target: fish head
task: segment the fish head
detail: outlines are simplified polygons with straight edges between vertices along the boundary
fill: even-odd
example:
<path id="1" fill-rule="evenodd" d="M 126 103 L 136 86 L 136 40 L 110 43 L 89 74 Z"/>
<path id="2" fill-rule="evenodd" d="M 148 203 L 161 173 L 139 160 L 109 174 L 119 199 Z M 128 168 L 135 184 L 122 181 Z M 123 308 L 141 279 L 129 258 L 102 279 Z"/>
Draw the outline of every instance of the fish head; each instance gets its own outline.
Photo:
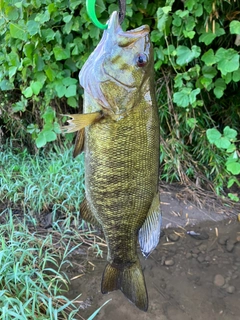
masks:
<path id="1" fill-rule="evenodd" d="M 106 109 L 115 114 L 122 114 L 136 105 L 139 101 L 140 97 L 146 96 L 147 91 L 149 91 L 149 80 L 152 76 L 153 72 L 153 52 L 149 34 L 149 26 L 145 25 L 129 31 L 123 31 L 118 20 L 118 12 L 113 12 L 108 23 L 108 27 L 104 32 L 100 42 L 83 67 L 79 74 L 80 83 L 86 92 L 94 98 L 103 109 Z"/>

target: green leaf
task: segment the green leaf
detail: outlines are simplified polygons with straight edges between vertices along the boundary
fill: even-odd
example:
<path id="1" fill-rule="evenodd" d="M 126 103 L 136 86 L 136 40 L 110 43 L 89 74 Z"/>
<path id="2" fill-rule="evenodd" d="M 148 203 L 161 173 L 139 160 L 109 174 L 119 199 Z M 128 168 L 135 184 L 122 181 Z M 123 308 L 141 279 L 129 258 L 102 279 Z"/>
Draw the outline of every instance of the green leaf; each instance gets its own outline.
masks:
<path id="1" fill-rule="evenodd" d="M 14 88 L 13 82 L 12 84 L 10 81 L 9 81 L 5 79 L 1 81 L 0 84 L 0 89 L 3 91 L 13 90 Z"/>
<path id="2" fill-rule="evenodd" d="M 228 193 L 228 196 L 232 201 L 239 202 L 240 198 L 236 195 L 238 194 Z"/>
<path id="3" fill-rule="evenodd" d="M 187 125 L 188 123 L 189 127 L 193 129 L 196 125 L 198 121 L 197 120 L 196 118 L 188 118 L 187 121 Z"/>
<path id="4" fill-rule="evenodd" d="M 32 97 L 33 93 L 33 91 L 31 87 L 28 87 L 22 92 L 25 97 L 28 98 Z"/>
<path id="5" fill-rule="evenodd" d="M 196 96 L 200 93 L 200 89 L 198 88 L 193 90 L 192 90 L 189 96 L 189 100 L 190 104 L 193 104 L 196 100 Z"/>
<path id="6" fill-rule="evenodd" d="M 219 48 L 216 53 L 216 57 L 218 61 L 217 66 L 218 70 L 220 70 L 222 74 L 226 75 L 228 72 L 232 72 L 238 69 L 239 67 L 239 57 L 238 52 L 231 48 L 229 49 Z"/>
<path id="7" fill-rule="evenodd" d="M 61 84 L 56 84 L 55 89 L 57 93 L 57 95 L 59 98 L 63 98 L 61 97 L 65 96 L 66 90 L 66 86 L 64 86 L 64 85 L 60 83 Z"/>
<path id="8" fill-rule="evenodd" d="M 47 41 L 45 42 L 49 42 L 52 41 L 55 37 L 55 33 L 52 29 L 48 28 L 49 29 L 42 29 L 41 31 L 43 38 Z"/>
<path id="9" fill-rule="evenodd" d="M 31 85 L 32 90 L 35 95 L 38 95 L 43 86 L 43 83 L 38 81 L 34 81 L 36 82 L 32 82 Z"/>
<path id="10" fill-rule="evenodd" d="M 208 128 L 206 132 L 207 136 L 207 137 L 210 143 L 215 143 L 215 141 L 219 140 L 221 138 L 221 134 L 217 129 L 213 128 L 209 129 Z"/>
<path id="11" fill-rule="evenodd" d="M 47 123 L 52 123 L 55 118 L 55 111 L 51 108 L 53 107 L 48 106 L 42 117 L 45 121 Z"/>
<path id="12" fill-rule="evenodd" d="M 73 97 L 69 97 L 67 100 L 67 104 L 72 107 L 75 108 L 77 108 L 78 104 L 78 103 L 75 97 L 71 96 Z"/>
<path id="13" fill-rule="evenodd" d="M 236 82 L 240 81 L 240 67 L 239 69 L 233 72 L 232 79 L 235 83 Z"/>
<path id="14" fill-rule="evenodd" d="M 220 139 L 215 141 L 215 145 L 219 148 L 225 149 L 229 149 L 227 148 L 229 147 L 231 143 L 230 143 L 229 139 L 228 139 L 225 137 L 221 137 Z"/>
<path id="15" fill-rule="evenodd" d="M 24 27 L 19 25 L 20 24 L 10 23 L 9 25 L 10 31 L 10 35 L 14 38 L 21 39 L 19 40 L 27 41 L 27 33 Z"/>
<path id="16" fill-rule="evenodd" d="M 39 22 L 37 22 L 33 20 L 29 20 L 27 23 L 27 29 L 28 33 L 32 36 L 38 33 L 40 28 L 40 26 Z"/>
<path id="17" fill-rule="evenodd" d="M 58 61 L 62 60 L 66 60 L 66 59 L 70 58 L 70 50 L 66 48 L 67 49 L 64 49 L 60 46 L 55 46 L 53 49 L 54 55 L 56 60 Z"/>
<path id="18" fill-rule="evenodd" d="M 67 87 L 65 94 L 66 97 L 68 98 L 74 96 L 76 96 L 76 92 L 77 86 L 75 85 L 69 85 L 71 86 Z"/>
<path id="19" fill-rule="evenodd" d="M 187 64 L 193 60 L 195 58 L 199 57 L 201 52 L 201 50 L 199 46 L 193 45 L 191 49 L 191 51 L 188 47 L 184 46 L 178 46 L 176 52 L 177 50 L 177 55 L 178 57 L 176 62 L 181 66 Z"/>
<path id="20" fill-rule="evenodd" d="M 202 55 L 201 59 L 207 66 L 211 66 L 211 65 L 216 63 L 217 62 L 217 58 L 215 57 L 214 52 L 212 49 L 210 49 Z"/>
<path id="21" fill-rule="evenodd" d="M 215 81 L 214 85 L 215 87 L 214 89 L 214 93 L 217 98 L 221 98 L 223 96 L 224 92 L 225 88 L 226 90 L 226 85 L 225 81 L 221 78 L 219 78 Z"/>
<path id="22" fill-rule="evenodd" d="M 230 22 L 230 32 L 231 34 L 235 34 L 239 35 L 240 33 L 240 21 L 234 20 Z"/>
<path id="23" fill-rule="evenodd" d="M 227 166 L 227 170 L 231 172 L 232 174 L 236 175 L 240 174 L 240 163 L 238 162 L 230 162 L 232 163 L 228 163 Z"/>
<path id="24" fill-rule="evenodd" d="M 237 131 L 234 129 L 232 129 L 228 126 L 226 126 L 223 131 L 223 133 L 224 137 L 229 138 L 227 139 L 232 140 L 236 138 L 237 136 Z"/>
<path id="25" fill-rule="evenodd" d="M 179 106 L 184 108 L 188 107 L 190 103 L 189 96 L 192 90 L 191 88 L 187 88 L 185 87 L 179 92 L 174 93 L 173 95 L 173 99 L 174 103 L 175 103 Z"/>
<path id="26" fill-rule="evenodd" d="M 204 65 L 202 69 L 203 74 L 205 78 L 207 78 L 211 79 L 215 77 L 217 73 L 217 71 L 215 67 L 208 66 Z"/>
<path id="27" fill-rule="evenodd" d="M 171 6 L 165 6 L 167 7 L 158 8 L 157 13 L 157 27 L 160 32 L 160 36 L 163 36 L 166 29 L 166 25 L 168 18 L 168 14 L 171 10 Z"/>
<path id="28" fill-rule="evenodd" d="M 51 130 L 47 130 L 49 131 L 43 131 L 45 136 L 46 142 L 48 142 L 55 141 L 57 138 L 57 136 L 55 132 Z"/>
<path id="29" fill-rule="evenodd" d="M 36 140 L 36 144 L 37 148 L 40 148 L 44 146 L 45 144 L 46 146 L 46 138 L 43 131 L 41 132 L 40 132 Z"/>

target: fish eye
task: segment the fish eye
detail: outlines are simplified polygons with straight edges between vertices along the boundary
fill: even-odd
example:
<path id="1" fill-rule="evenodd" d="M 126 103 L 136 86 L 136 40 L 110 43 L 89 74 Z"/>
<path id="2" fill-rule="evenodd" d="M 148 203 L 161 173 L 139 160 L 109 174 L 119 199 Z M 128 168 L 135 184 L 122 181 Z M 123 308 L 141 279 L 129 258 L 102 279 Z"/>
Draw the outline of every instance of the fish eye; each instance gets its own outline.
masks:
<path id="1" fill-rule="evenodd" d="M 137 55 L 136 63 L 137 61 L 137 66 L 139 67 L 143 67 L 147 64 L 148 60 L 146 55 L 142 53 L 140 54 Z"/>

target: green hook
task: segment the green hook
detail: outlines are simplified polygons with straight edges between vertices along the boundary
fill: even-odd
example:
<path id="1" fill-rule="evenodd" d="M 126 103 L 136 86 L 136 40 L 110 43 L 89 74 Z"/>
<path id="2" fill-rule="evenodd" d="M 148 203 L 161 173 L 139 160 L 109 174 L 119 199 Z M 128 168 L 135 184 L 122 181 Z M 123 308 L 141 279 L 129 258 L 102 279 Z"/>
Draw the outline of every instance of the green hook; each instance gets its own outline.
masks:
<path id="1" fill-rule="evenodd" d="M 87 0 L 86 3 L 87 12 L 90 18 L 95 25 L 96 26 L 101 29 L 103 29 L 101 30 L 107 29 L 108 25 L 106 23 L 105 25 L 100 22 L 97 17 L 95 11 L 95 6 L 96 0 Z"/>

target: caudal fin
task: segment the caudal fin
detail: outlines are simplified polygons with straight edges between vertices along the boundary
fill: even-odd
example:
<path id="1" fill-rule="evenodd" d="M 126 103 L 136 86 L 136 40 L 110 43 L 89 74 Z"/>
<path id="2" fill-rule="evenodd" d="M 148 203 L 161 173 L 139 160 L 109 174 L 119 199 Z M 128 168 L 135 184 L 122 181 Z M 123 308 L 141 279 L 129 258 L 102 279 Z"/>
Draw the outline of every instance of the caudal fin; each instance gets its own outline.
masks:
<path id="1" fill-rule="evenodd" d="M 125 267 L 122 271 L 116 268 L 109 264 L 107 265 L 103 274 L 102 281 L 101 290 L 103 294 L 119 289 L 123 292 L 126 297 L 140 309 L 147 312 L 148 306 L 148 297 L 145 282 L 144 276 L 139 262 L 137 262 L 129 267 Z"/>

